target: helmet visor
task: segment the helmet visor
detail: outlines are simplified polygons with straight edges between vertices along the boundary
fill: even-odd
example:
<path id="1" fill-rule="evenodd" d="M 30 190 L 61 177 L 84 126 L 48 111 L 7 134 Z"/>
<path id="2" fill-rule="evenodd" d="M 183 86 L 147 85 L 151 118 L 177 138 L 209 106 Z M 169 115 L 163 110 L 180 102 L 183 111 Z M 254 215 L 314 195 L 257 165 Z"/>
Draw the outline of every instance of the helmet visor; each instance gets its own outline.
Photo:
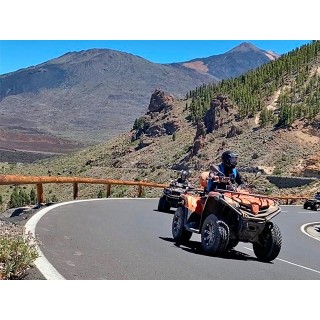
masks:
<path id="1" fill-rule="evenodd" d="M 237 165 L 237 161 L 238 157 L 237 154 L 230 154 L 230 159 L 229 157 L 230 164 L 231 166 L 235 166 Z"/>

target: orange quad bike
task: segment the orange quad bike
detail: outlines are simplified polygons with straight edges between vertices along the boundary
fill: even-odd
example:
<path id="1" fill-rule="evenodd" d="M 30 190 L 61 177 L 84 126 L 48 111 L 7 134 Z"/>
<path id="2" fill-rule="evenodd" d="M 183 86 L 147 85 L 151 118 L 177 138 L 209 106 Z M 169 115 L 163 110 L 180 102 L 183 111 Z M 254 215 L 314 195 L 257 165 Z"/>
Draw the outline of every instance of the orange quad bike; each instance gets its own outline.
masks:
<path id="1" fill-rule="evenodd" d="M 262 195 L 251 194 L 247 191 L 236 192 L 236 186 L 232 184 L 229 178 L 218 176 L 212 180 L 226 183 L 231 190 L 224 190 L 218 189 L 207 194 L 201 190 L 203 192 L 187 192 L 180 195 L 180 202 L 178 207 L 174 214 L 172 224 L 172 234 L 175 241 L 180 245 L 189 241 L 193 233 L 201 234 L 201 242 L 203 251 L 207 254 L 212 255 L 218 255 L 232 249 L 240 242 L 247 242 L 252 243 L 254 252 L 256 256 L 260 261 L 269 262 L 275 259 L 278 255 L 281 249 L 282 239 L 280 230 L 278 226 L 270 220 L 281 212 L 279 205 L 275 200 Z M 208 172 L 204 172 L 201 176 L 201 183 L 202 187 L 206 188 Z"/>

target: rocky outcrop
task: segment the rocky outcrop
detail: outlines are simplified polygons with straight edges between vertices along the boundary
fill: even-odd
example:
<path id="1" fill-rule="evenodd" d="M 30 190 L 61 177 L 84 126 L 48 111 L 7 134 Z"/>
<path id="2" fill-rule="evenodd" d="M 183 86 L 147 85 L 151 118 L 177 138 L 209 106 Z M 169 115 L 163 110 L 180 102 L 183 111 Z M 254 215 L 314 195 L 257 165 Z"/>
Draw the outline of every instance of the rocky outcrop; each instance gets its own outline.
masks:
<path id="1" fill-rule="evenodd" d="M 211 101 L 210 107 L 206 114 L 204 118 L 204 123 L 206 127 L 206 133 L 210 133 L 219 128 L 222 127 L 226 119 L 229 115 L 229 111 L 232 106 L 229 102 L 227 96 L 223 95 L 217 95 L 216 98 Z"/>
<path id="2" fill-rule="evenodd" d="M 306 165 L 303 171 L 303 175 L 306 177 L 316 177 L 320 178 L 320 156 L 316 155 L 312 156 L 307 159 L 306 160 Z"/>
<path id="3" fill-rule="evenodd" d="M 175 133 L 180 127 L 178 119 L 172 112 L 174 102 L 174 98 L 170 95 L 166 95 L 163 91 L 157 89 L 152 95 L 151 98 L 147 114 L 140 118 L 135 120 L 134 129 L 135 130 L 132 134 L 131 141 L 135 141 L 144 135 L 150 138 L 157 137 L 164 135 L 171 135 Z"/>
<path id="4" fill-rule="evenodd" d="M 204 145 L 204 143 L 203 139 L 198 138 L 198 139 L 195 140 L 193 145 L 192 154 L 193 156 L 197 155 L 201 148 L 202 149 Z"/>
<path id="5" fill-rule="evenodd" d="M 166 94 L 162 91 L 158 89 L 156 89 L 154 93 L 153 93 L 151 97 L 150 102 L 148 109 L 149 112 L 160 112 L 166 109 L 172 108 L 174 101 L 174 99 L 172 95 L 164 95 Z"/>
<path id="6" fill-rule="evenodd" d="M 165 133 L 169 135 L 171 135 L 178 130 L 180 126 L 178 121 L 174 119 L 170 120 L 169 121 L 164 123 L 163 126 L 165 130 Z"/>
<path id="7" fill-rule="evenodd" d="M 194 139 L 195 140 L 201 137 L 204 138 L 205 138 L 206 134 L 206 128 L 203 122 L 198 122 L 197 125 L 196 135 Z"/>
<path id="8" fill-rule="evenodd" d="M 297 176 L 311 177 L 320 178 L 320 156 L 316 155 L 313 155 L 304 160 L 300 166 L 298 166 L 291 171 L 292 175 Z"/>
<path id="9" fill-rule="evenodd" d="M 229 138 L 234 137 L 243 133 L 243 131 L 240 127 L 233 125 L 232 125 L 229 130 L 227 134 L 227 138 Z"/>
<path id="10" fill-rule="evenodd" d="M 146 147 L 150 145 L 154 142 L 152 139 L 145 137 L 143 138 L 141 138 L 139 144 L 136 148 L 136 150 L 139 150 Z"/>

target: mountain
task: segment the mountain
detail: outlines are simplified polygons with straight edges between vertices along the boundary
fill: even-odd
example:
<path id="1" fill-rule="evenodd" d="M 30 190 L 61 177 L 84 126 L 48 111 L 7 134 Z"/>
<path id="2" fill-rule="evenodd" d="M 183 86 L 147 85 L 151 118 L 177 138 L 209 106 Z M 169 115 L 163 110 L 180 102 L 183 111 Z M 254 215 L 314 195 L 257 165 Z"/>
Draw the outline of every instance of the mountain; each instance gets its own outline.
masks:
<path id="1" fill-rule="evenodd" d="M 109 139 L 132 128 L 133 121 L 145 113 L 150 101 L 150 95 L 158 88 L 172 95 L 176 98 L 182 98 L 191 90 L 205 83 L 211 83 L 231 75 L 233 71 L 244 72 L 270 60 L 264 52 L 249 44 L 244 43 L 223 55 L 209 57 L 201 60 L 210 72 L 204 72 L 190 68 L 190 63 L 164 64 L 156 64 L 135 55 L 108 49 L 95 49 L 77 52 L 72 52 L 38 65 L 0 76 L 0 111 L 1 115 L 0 128 L 5 134 L 0 143 L 0 149 L 12 149 L 45 152 L 55 151 L 63 144 L 62 152 L 85 145 L 98 143 Z M 34 138 L 37 131 L 41 134 L 41 144 Z M 32 138 L 27 134 L 30 130 L 34 131 Z M 12 137 L 6 140 L 5 136 Z M 58 139 L 55 143 L 53 138 Z"/>
<path id="2" fill-rule="evenodd" d="M 171 179 L 177 178 L 180 170 L 187 168 L 192 170 L 192 183 L 198 187 L 200 173 L 208 170 L 210 164 L 219 162 L 222 152 L 229 149 L 239 153 L 238 168 L 255 193 L 278 195 L 311 195 L 320 188 L 320 181 L 303 187 L 279 189 L 267 179 L 267 175 L 284 176 L 300 176 L 320 178 L 320 107 L 319 103 L 320 89 L 320 40 L 283 55 L 278 59 L 240 77 L 226 80 L 220 83 L 197 87 L 190 93 L 188 98 L 177 99 L 161 90 L 155 90 L 149 99 L 150 103 L 145 114 L 132 123 L 132 130 L 126 132 L 100 144 L 66 155 L 39 161 L 38 163 L 21 165 L 3 164 L 1 169 L 8 174 L 70 176 L 78 176 L 139 181 L 144 180 L 161 183 L 169 183 Z M 81 185 L 80 198 L 92 198 L 105 192 L 105 186 L 93 185 Z M 51 186 L 48 198 L 55 196 L 60 200 L 70 200 L 73 192 L 69 187 Z M 112 197 L 134 196 L 137 190 L 133 187 L 112 185 Z M 145 196 L 159 196 L 162 189 L 145 189 Z M 2 196 L 4 204 L 9 201 L 9 193 L 4 191 Z M 253 173 L 261 170 L 262 176 L 257 180 Z M 210 97 L 207 104 L 206 97 Z"/>
<path id="3" fill-rule="evenodd" d="M 179 65 L 192 69 L 204 74 L 210 75 L 220 80 L 239 76 L 264 64 L 277 59 L 281 56 L 280 55 L 271 51 L 262 50 L 249 43 L 245 42 L 225 53 L 204 58 L 199 58 L 184 62 L 180 62 Z"/>

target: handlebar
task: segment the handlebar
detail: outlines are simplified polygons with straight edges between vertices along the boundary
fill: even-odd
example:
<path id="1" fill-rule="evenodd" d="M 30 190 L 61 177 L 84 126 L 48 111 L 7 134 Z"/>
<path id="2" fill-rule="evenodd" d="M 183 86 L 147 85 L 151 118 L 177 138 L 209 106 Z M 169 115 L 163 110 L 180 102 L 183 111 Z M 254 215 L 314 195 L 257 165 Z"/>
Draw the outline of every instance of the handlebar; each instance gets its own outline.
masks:
<path id="1" fill-rule="evenodd" d="M 215 182 L 226 183 L 230 183 L 231 181 L 232 180 L 228 177 L 222 176 L 209 176 L 208 180 L 209 179 L 210 179 Z"/>

